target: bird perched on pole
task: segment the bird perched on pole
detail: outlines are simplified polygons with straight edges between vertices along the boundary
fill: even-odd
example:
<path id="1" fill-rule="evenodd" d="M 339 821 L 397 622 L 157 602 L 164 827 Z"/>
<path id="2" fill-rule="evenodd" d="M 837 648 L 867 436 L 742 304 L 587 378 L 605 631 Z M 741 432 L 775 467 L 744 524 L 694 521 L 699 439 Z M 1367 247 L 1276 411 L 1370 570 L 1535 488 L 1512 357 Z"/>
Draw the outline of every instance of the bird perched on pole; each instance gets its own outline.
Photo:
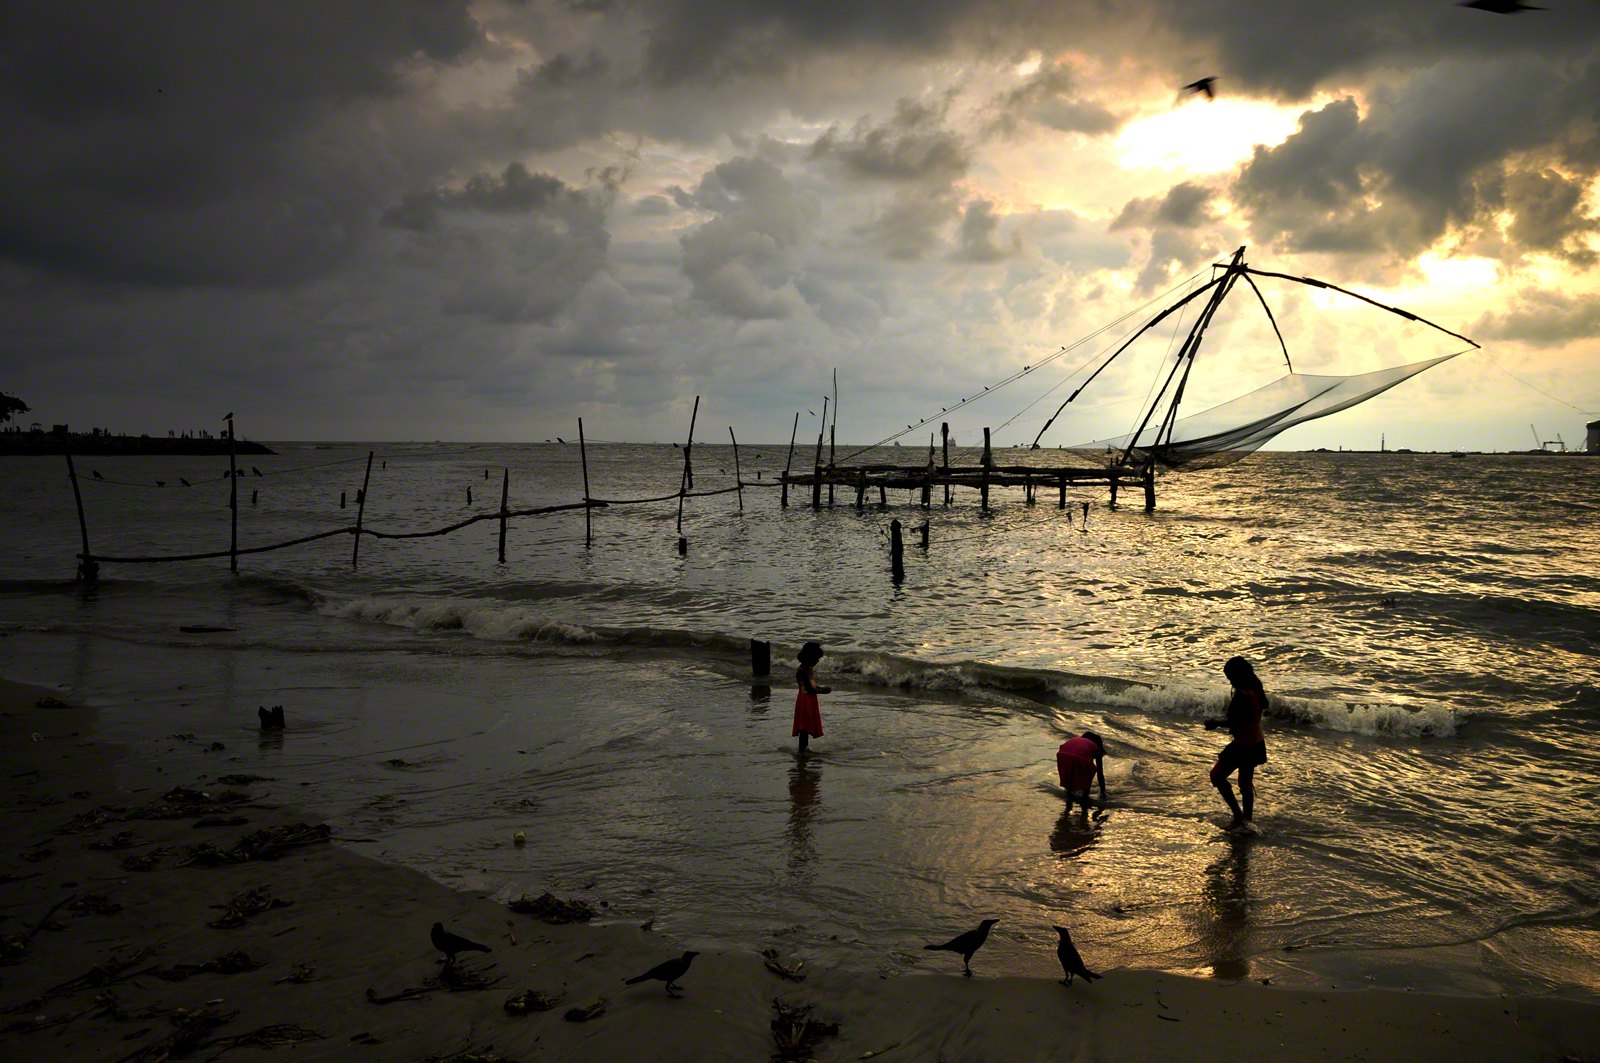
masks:
<path id="1" fill-rule="evenodd" d="M 959 935 L 944 944 L 930 945 L 924 946 L 925 950 L 934 951 L 949 951 L 962 955 L 965 975 L 970 977 L 970 959 L 985 942 L 991 928 L 999 921 L 995 919 L 986 919 L 976 928 Z"/>
<path id="2" fill-rule="evenodd" d="M 437 922 L 432 925 L 431 942 L 436 949 L 446 955 L 446 965 L 454 965 L 456 954 L 466 951 L 479 951 L 487 953 L 493 951 L 490 947 L 479 944 L 445 931 L 441 922 Z"/>
<path id="3" fill-rule="evenodd" d="M 232 420 L 235 414 L 231 411 L 224 416 L 223 420 Z"/>
<path id="4" fill-rule="evenodd" d="M 92 476 L 94 480 L 103 480 L 104 478 L 98 470 L 92 470 Z"/>
<path id="5" fill-rule="evenodd" d="M 1068 928 L 1054 926 L 1059 935 L 1057 955 L 1063 969 L 1065 977 L 1061 980 L 1062 984 L 1070 986 L 1075 975 L 1083 977 L 1085 981 L 1092 981 L 1103 976 L 1090 971 L 1085 965 L 1073 943 Z"/>
<path id="6" fill-rule="evenodd" d="M 687 973 L 694 957 L 700 953 L 693 951 L 685 951 L 682 956 L 662 962 L 639 976 L 624 981 L 624 985 L 631 985 L 650 980 L 662 980 L 669 995 L 677 995 L 676 991 L 682 990 L 673 983 Z"/>
<path id="7" fill-rule="evenodd" d="M 1181 91 L 1189 91 L 1197 93 L 1203 93 L 1210 101 L 1216 97 L 1212 85 L 1219 79 L 1215 76 L 1207 76 L 1183 86 Z"/>

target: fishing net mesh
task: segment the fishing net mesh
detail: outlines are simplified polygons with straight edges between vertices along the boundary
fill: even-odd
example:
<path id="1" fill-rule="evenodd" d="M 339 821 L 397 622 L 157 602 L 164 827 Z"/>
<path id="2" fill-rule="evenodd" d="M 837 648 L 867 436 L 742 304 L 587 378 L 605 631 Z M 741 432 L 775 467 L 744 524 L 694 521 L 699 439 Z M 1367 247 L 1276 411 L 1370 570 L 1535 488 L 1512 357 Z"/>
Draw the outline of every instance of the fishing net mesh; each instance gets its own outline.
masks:
<path id="1" fill-rule="evenodd" d="M 1157 445 L 1157 425 L 1147 425 L 1127 457 L 1128 463 L 1139 467 L 1153 460 L 1158 465 L 1169 469 L 1219 467 L 1242 459 L 1282 432 L 1294 426 L 1347 409 L 1369 399 L 1442 362 L 1458 356 L 1459 352 L 1427 360 L 1357 375 L 1337 376 L 1291 373 L 1252 392 L 1199 413 L 1177 419 L 1168 442 Z M 1130 433 L 1067 448 L 1088 461 L 1107 466 L 1119 463 L 1130 442 Z"/>

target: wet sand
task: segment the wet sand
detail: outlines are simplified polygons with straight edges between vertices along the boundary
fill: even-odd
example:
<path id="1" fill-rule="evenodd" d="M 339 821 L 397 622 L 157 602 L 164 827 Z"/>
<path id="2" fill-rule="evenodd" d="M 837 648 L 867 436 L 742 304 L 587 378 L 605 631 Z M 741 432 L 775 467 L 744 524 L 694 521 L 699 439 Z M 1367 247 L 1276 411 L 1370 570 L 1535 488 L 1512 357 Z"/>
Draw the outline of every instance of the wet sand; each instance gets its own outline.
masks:
<path id="1" fill-rule="evenodd" d="M 237 787 L 253 800 L 215 814 L 249 820 L 233 826 L 194 827 L 195 818 L 112 820 L 77 834 L 63 830 L 76 816 L 108 805 L 135 810 L 162 799 L 160 791 L 122 792 L 111 773 L 118 750 L 96 743 L 92 709 L 36 707 L 57 692 L 0 681 L 0 777 L 6 781 L 0 836 L 0 934 L 7 957 L 0 974 L 0 1044 L 28 1057 L 117 1062 L 174 1034 L 177 1008 L 224 1017 L 191 1055 L 210 1060 L 226 1047 L 217 1040 L 283 1024 L 322 1035 L 295 1045 L 292 1058 L 417 1061 L 470 1050 L 510 1060 L 767 1060 L 774 1052 L 772 999 L 813 1005 L 812 1017 L 841 1025 L 814 1050 L 817 1060 L 1051 1060 L 1242 1059 L 1495 1061 L 1589 1059 L 1600 1038 L 1600 1006 L 1538 997 L 1471 998 L 1377 991 L 1303 991 L 1116 969 L 1094 984 L 986 977 L 961 978 L 958 957 L 929 953 L 946 974 L 884 978 L 803 967 L 805 982 L 782 980 L 752 954 L 701 955 L 682 981 L 683 998 L 669 998 L 659 981 L 624 987 L 622 980 L 680 952 L 675 943 L 631 924 L 549 926 L 476 893 L 454 891 L 412 871 L 360 857 L 333 842 L 297 846 L 275 860 L 174 868 L 175 854 L 148 871 L 127 871 L 122 860 L 171 845 L 230 847 L 245 833 L 318 820 L 267 781 Z M 500 980 L 487 991 L 428 991 L 415 999 L 375 1005 L 368 1000 L 421 986 L 441 972 L 427 933 L 434 920 L 495 950 L 464 955 L 462 966 Z M 211 928 L 231 899 L 262 885 L 290 905 L 259 912 L 234 929 Z M 203 971 L 173 982 L 150 972 L 210 960 L 240 949 L 262 967 L 233 975 Z M 513 1018 L 503 1009 L 506 998 L 531 988 L 561 1000 L 553 1010 Z M 606 1014 L 579 1024 L 562 1015 L 605 997 Z M 108 914 L 72 907 L 90 894 L 122 907 Z M 132 829 L 131 846 L 116 851 L 86 847 Z M 215 778 L 174 779 L 173 783 L 220 795 Z M 286 1046 L 233 1048 L 231 1058 L 292 1051 Z M 79 989 L 50 990 L 83 975 Z M 214 773 L 231 770 L 219 756 Z"/>

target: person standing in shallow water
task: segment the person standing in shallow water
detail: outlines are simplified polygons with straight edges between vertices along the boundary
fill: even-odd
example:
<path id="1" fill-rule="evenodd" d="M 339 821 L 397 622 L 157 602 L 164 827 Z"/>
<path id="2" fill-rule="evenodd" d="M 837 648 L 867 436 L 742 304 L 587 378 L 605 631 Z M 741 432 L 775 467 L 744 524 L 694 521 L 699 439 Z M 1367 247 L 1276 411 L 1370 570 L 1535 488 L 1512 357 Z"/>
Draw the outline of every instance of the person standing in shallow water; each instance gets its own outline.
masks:
<path id="1" fill-rule="evenodd" d="M 1210 781 L 1218 790 L 1235 817 L 1226 829 L 1237 832 L 1252 822 L 1254 794 L 1253 775 L 1256 767 L 1267 762 L 1261 719 L 1269 704 L 1263 686 L 1249 662 L 1237 655 L 1224 664 L 1224 673 L 1234 689 L 1225 718 L 1204 720 L 1206 730 L 1226 726 L 1233 739 L 1222 749 L 1210 773 Z M 1228 778 L 1236 769 L 1239 773 L 1239 788 L 1243 806 L 1235 797 Z"/>
<path id="2" fill-rule="evenodd" d="M 821 645 L 814 641 L 805 643 L 797 657 L 800 665 L 796 672 L 797 690 L 792 736 L 798 736 L 798 753 L 806 753 L 810 737 L 822 737 L 824 733 L 820 713 L 818 695 L 832 692 L 830 687 L 816 685 L 813 669 L 824 655 Z"/>
<path id="3" fill-rule="evenodd" d="M 1088 812 L 1091 785 L 1098 777 L 1100 804 L 1104 807 L 1106 796 L 1103 761 L 1105 751 L 1103 739 L 1094 731 L 1086 731 L 1081 736 L 1069 739 L 1058 748 L 1057 761 L 1061 787 L 1066 791 L 1068 809 L 1072 805 L 1075 795 L 1081 800 L 1084 812 Z"/>

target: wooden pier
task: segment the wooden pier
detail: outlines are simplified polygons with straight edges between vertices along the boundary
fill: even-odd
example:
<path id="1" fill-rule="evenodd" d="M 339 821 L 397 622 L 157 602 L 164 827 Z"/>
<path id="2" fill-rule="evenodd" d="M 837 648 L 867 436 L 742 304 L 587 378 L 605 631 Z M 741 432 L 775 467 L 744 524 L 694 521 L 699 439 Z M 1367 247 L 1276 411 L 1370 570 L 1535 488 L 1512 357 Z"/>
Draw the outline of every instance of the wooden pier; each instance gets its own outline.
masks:
<path id="1" fill-rule="evenodd" d="M 822 509 L 825 487 L 828 507 L 834 505 L 835 489 L 855 491 L 854 506 L 860 510 L 874 489 L 879 504 L 886 504 L 889 489 L 919 492 L 921 507 L 931 508 L 935 489 L 940 489 L 943 505 L 952 504 L 952 488 L 967 488 L 979 492 L 981 508 L 988 510 L 991 488 L 1022 487 L 1026 504 L 1036 504 L 1040 495 L 1054 490 L 1058 508 L 1066 508 L 1068 487 L 1107 486 L 1113 507 L 1117 502 L 1120 489 L 1143 487 L 1145 509 L 1155 510 L 1154 465 L 1136 466 L 1114 465 L 1108 468 L 1068 468 L 994 463 L 987 427 L 983 453 L 978 465 L 951 466 L 948 461 L 948 429 L 943 463 L 936 463 L 931 446 L 928 461 L 920 466 L 873 464 L 845 465 L 815 465 L 810 472 L 784 472 L 781 476 L 783 506 L 788 506 L 789 486 L 810 487 L 810 503 L 813 509 Z"/>

